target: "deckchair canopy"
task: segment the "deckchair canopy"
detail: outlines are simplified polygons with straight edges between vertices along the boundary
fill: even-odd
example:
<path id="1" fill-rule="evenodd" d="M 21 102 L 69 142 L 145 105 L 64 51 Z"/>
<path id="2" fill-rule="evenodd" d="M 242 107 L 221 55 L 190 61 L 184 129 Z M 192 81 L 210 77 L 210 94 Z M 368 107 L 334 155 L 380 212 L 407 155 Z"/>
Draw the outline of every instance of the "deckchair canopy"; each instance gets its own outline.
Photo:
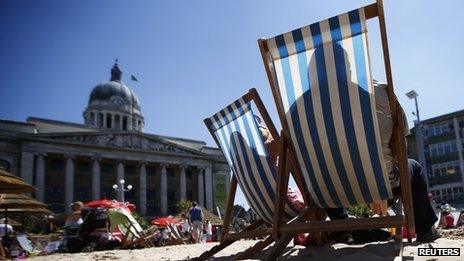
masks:
<path id="1" fill-rule="evenodd" d="M 267 48 L 266 58 L 273 74 L 274 92 L 283 126 L 287 131 L 295 150 L 297 161 L 300 166 L 304 183 L 313 200 L 322 207 L 346 207 L 351 205 L 366 204 L 392 197 L 391 189 L 382 156 L 380 136 L 375 108 L 375 103 L 368 49 L 366 19 L 362 8 L 264 40 Z"/>
<path id="2" fill-rule="evenodd" d="M 272 223 L 274 211 L 274 205 L 276 197 L 276 170 L 265 146 L 256 121 L 255 115 L 252 109 L 251 102 L 242 97 L 205 121 L 214 134 L 220 148 L 233 171 L 249 205 L 257 215 L 267 222 Z M 284 209 L 284 221 L 290 220 L 299 213 L 287 202 Z"/>

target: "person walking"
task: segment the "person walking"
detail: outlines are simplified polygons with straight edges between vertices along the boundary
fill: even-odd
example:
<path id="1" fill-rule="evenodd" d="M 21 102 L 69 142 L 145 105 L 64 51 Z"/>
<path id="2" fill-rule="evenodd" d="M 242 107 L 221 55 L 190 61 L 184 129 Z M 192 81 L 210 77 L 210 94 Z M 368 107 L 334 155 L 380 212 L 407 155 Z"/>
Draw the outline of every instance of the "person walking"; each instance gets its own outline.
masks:
<path id="1" fill-rule="evenodd" d="M 194 240 L 195 243 L 199 243 L 201 240 L 203 233 L 203 213 L 202 209 L 198 206 L 196 202 L 192 202 L 192 207 L 189 211 L 189 215 L 190 221 L 192 225 L 192 236 Z"/>

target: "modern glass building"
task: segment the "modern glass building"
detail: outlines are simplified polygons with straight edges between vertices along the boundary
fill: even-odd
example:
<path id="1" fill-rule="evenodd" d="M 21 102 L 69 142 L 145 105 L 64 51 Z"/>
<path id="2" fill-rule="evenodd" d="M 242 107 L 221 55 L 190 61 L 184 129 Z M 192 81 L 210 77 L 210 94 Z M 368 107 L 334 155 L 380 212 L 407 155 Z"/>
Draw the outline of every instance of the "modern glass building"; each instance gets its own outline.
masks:
<path id="1" fill-rule="evenodd" d="M 464 180 L 463 176 L 464 164 L 463 154 L 464 148 L 464 110 L 462 110 L 421 121 L 424 140 L 424 151 L 427 168 L 427 173 L 429 178 L 430 192 L 434 195 L 437 202 L 446 203 L 451 203 L 464 202 Z M 408 138 L 408 144 L 409 156 L 418 160 L 418 149 L 416 139 L 416 128 L 413 128 Z"/>

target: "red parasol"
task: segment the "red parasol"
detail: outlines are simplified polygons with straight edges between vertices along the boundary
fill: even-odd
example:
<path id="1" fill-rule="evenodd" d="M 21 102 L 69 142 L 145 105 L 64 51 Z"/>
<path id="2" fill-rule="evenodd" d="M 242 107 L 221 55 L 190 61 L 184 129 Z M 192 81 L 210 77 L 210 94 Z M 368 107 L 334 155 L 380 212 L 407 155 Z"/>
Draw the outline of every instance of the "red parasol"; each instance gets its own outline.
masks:
<path id="1" fill-rule="evenodd" d="M 131 212 L 135 210 L 136 208 L 135 204 L 127 203 L 120 202 L 115 200 L 101 199 L 102 200 L 98 200 L 89 202 L 83 205 L 86 207 L 95 208 L 101 207 L 99 208 L 108 208 L 106 209 L 113 208 L 124 208 L 128 210 Z"/>
<path id="2" fill-rule="evenodd" d="M 167 223 L 175 224 L 179 224 L 181 222 L 178 219 L 172 216 L 168 216 L 166 217 L 160 217 L 153 220 L 152 220 L 151 224 L 157 226 L 162 227 L 166 227 L 167 225 Z"/>

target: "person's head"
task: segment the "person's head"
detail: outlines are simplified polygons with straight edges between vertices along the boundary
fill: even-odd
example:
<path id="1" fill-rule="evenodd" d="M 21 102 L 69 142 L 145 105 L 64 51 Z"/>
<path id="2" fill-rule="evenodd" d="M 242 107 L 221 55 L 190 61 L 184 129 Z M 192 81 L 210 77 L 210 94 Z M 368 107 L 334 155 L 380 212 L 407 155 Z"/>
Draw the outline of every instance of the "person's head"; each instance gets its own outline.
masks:
<path id="1" fill-rule="evenodd" d="M 211 221 L 208 219 L 205 221 L 208 223 Z"/>
<path id="2" fill-rule="evenodd" d="M 464 221 L 464 210 L 461 210 L 459 217 L 460 220 Z"/>
<path id="3" fill-rule="evenodd" d="M 196 202 L 192 202 L 192 207 L 197 207 L 197 203 Z"/>
<path id="4" fill-rule="evenodd" d="M 83 207 L 83 202 L 79 201 L 77 201 L 72 203 L 71 204 L 71 208 L 73 212 L 78 211 L 80 211 Z"/>
<path id="5" fill-rule="evenodd" d="M 181 217 L 185 219 L 186 218 L 186 214 L 184 212 L 183 214 L 182 212 Z"/>
<path id="6" fill-rule="evenodd" d="M 273 140 L 273 138 L 268 128 L 264 122 L 259 116 L 255 115 L 254 116 L 255 120 L 258 128 L 262 137 L 265 142 Z"/>

